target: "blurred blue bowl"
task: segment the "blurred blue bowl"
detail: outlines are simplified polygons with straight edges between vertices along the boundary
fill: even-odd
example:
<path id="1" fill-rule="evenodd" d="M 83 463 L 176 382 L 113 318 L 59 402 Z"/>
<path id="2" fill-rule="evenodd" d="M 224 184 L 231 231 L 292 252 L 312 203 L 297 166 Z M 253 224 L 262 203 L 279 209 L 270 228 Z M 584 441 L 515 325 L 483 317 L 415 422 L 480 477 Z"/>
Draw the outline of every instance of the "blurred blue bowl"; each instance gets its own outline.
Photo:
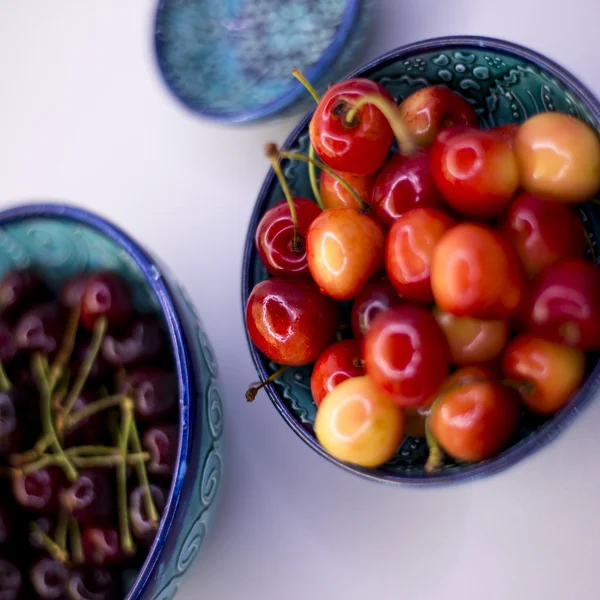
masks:
<path id="1" fill-rule="evenodd" d="M 274 116 L 306 109 L 312 100 L 304 88 L 292 77 L 291 68 L 298 67 L 320 93 L 348 71 L 369 37 L 373 0 L 160 0 L 155 17 L 154 45 L 159 71 L 166 86 L 185 107 L 203 116 L 231 123 L 240 123 L 267 119 Z"/>
<path id="2" fill-rule="evenodd" d="M 123 231 L 99 216 L 72 206 L 53 204 L 20 205 L 0 212 L 0 277 L 12 269 L 31 266 L 40 271 L 51 287 L 58 287 L 65 278 L 80 273 L 106 268 L 118 270 L 129 282 L 137 310 L 152 311 L 162 317 L 169 332 L 174 355 L 180 392 L 179 403 L 179 446 L 175 472 L 169 496 L 157 534 L 140 571 L 122 573 L 129 589 L 126 600 L 164 600 L 172 598 L 203 543 L 215 512 L 222 473 L 223 455 L 223 412 L 217 384 L 217 365 L 208 340 L 192 305 L 183 290 L 160 263 Z"/>

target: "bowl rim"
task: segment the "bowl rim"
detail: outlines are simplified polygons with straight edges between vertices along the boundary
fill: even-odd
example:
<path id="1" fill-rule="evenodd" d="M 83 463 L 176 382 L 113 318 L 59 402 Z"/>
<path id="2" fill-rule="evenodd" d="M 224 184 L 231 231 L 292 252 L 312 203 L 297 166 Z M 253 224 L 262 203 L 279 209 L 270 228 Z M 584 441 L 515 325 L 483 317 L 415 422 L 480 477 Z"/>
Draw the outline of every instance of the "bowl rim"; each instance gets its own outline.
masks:
<path id="1" fill-rule="evenodd" d="M 260 120 L 280 112 L 291 105 L 305 93 L 305 89 L 299 83 L 273 101 L 252 109 L 227 112 L 205 108 L 199 103 L 183 97 L 175 88 L 167 72 L 165 61 L 165 41 L 161 40 L 158 34 L 163 14 L 171 0 L 159 0 L 154 14 L 152 39 L 155 62 L 160 78 L 165 86 L 181 105 L 194 114 L 209 118 L 218 122 L 236 124 L 247 123 Z M 358 18 L 363 0 L 349 0 L 344 12 L 343 19 L 333 40 L 323 53 L 317 62 L 303 73 L 309 81 L 316 81 L 342 52 L 346 43 L 353 32 L 354 25 Z"/>
<path id="2" fill-rule="evenodd" d="M 442 472 L 430 475 L 398 475 L 348 464 L 330 455 L 302 426 L 284 404 L 274 382 L 265 386 L 269 398 L 284 420 L 296 435 L 315 452 L 337 467 L 366 479 L 399 487 L 434 487 L 470 481 L 501 472 L 529 457 L 558 437 L 584 408 L 589 405 L 600 387 L 600 360 L 568 405 L 539 427 L 534 434 L 510 447 L 497 457 L 471 465 L 453 473 Z M 369 72 L 390 62 L 405 59 L 417 53 L 446 50 L 487 49 L 527 60 L 547 72 L 569 90 L 576 94 L 598 124 L 600 124 L 600 101 L 581 81 L 553 60 L 538 52 L 516 43 L 492 37 L 478 36 L 441 36 L 406 44 L 381 55 L 350 73 L 346 78 L 368 76 Z M 254 235 L 265 208 L 275 176 L 271 168 L 258 194 L 248 227 L 243 256 L 241 293 L 242 313 L 245 323 L 245 308 L 250 292 L 250 271 L 257 255 L 254 243 Z M 261 380 L 267 379 L 269 375 L 265 367 L 266 359 L 253 344 L 245 327 L 246 338 L 255 367 Z M 312 108 L 299 122 L 286 139 L 281 148 L 290 149 L 305 130 L 313 114 Z"/>
<path id="3" fill-rule="evenodd" d="M 37 202 L 20 204 L 0 210 L 0 227 L 13 223 L 27 220 L 48 219 L 71 222 L 85 226 L 103 235 L 119 247 L 125 250 L 139 268 L 147 284 L 157 299 L 167 326 L 176 364 L 179 393 L 179 429 L 178 452 L 168 498 L 156 535 L 132 586 L 127 593 L 126 600 L 132 600 L 141 596 L 147 587 L 159 557 L 164 549 L 166 539 L 172 533 L 174 517 L 179 507 L 181 494 L 185 481 L 185 475 L 188 469 L 191 450 L 191 442 L 189 429 L 191 396 L 190 381 L 191 362 L 187 353 L 183 329 L 171 291 L 165 281 L 166 277 L 157 264 L 155 259 L 126 232 L 102 216 L 77 206 L 68 204 L 36 201 Z M 197 435 L 201 435 L 201 422 L 202 416 L 199 411 L 197 417 L 198 422 Z"/>

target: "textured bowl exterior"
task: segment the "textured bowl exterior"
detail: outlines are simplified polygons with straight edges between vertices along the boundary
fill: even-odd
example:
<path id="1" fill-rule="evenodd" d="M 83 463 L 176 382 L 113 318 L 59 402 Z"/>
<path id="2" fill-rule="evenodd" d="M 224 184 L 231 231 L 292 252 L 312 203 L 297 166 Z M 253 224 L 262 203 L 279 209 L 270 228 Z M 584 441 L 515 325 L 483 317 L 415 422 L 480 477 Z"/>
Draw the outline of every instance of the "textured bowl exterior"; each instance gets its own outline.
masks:
<path id="1" fill-rule="evenodd" d="M 499 40 L 476 37 L 449 37 L 429 40 L 400 48 L 377 59 L 351 75 L 374 79 L 386 87 L 398 102 L 416 90 L 429 85 L 445 85 L 462 96 L 473 105 L 482 126 L 488 127 L 525 120 L 528 116 L 545 111 L 558 111 L 577 116 L 600 132 L 600 105 L 592 93 L 580 82 L 557 64 L 529 49 Z M 440 472 L 430 475 L 423 471 L 428 452 L 425 440 L 407 437 L 392 460 L 377 469 L 364 469 L 343 463 L 327 453 L 316 440 L 313 429 L 316 409 L 309 390 L 312 365 L 290 369 L 266 388 L 271 400 L 286 422 L 303 441 L 327 460 L 348 471 L 369 479 L 393 484 L 434 485 L 453 483 L 499 472 L 521 460 L 554 439 L 595 395 L 600 385 L 600 367 L 595 359 L 592 372 L 568 406 L 552 417 L 544 419 L 528 414 L 523 418 L 515 439 L 505 451 L 493 459 L 470 465 L 448 462 Z M 255 250 L 253 241 L 258 222 L 266 210 L 284 197 L 272 171 L 266 179 L 258 197 L 248 230 L 242 274 L 242 307 L 254 285 L 268 276 Z M 313 199 L 305 163 L 285 161 L 284 170 L 293 194 Z M 308 113 L 285 141 L 284 148 L 306 153 L 309 145 L 308 126 L 312 113 Z M 596 255 L 600 229 L 596 206 L 588 202 L 579 210 Z M 277 369 L 247 339 L 260 379 L 265 379 Z M 342 303 L 342 309 L 348 312 L 352 304 Z"/>
<path id="2" fill-rule="evenodd" d="M 129 281 L 137 309 L 155 312 L 163 317 L 170 335 L 176 361 L 180 391 L 180 445 L 174 480 L 157 535 L 141 571 L 129 573 L 131 586 L 127 600 L 167 600 L 173 598 L 179 587 L 182 579 L 203 544 L 215 512 L 223 468 L 223 412 L 218 387 L 218 371 L 215 358 L 198 316 L 185 292 L 160 264 L 126 234 L 100 217 L 72 206 L 49 204 L 19 206 L 0 212 L 0 276 L 10 269 L 31 266 L 39 268 L 50 285 L 58 286 L 66 277 L 100 268 L 116 269 Z"/>

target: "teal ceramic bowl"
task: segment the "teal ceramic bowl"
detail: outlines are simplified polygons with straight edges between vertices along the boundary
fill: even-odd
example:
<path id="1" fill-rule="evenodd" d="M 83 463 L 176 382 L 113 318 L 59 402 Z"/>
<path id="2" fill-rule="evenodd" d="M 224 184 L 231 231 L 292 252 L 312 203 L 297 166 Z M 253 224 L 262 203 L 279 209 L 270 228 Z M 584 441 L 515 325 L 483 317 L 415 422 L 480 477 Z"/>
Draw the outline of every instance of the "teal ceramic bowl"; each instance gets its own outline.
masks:
<path id="1" fill-rule="evenodd" d="M 375 60 L 351 75 L 370 78 L 381 83 L 399 102 L 417 89 L 431 85 L 445 85 L 472 104 L 483 127 L 522 122 L 531 115 L 546 111 L 558 111 L 578 117 L 600 132 L 600 103 L 582 83 L 558 64 L 530 49 L 500 40 L 478 37 L 448 37 L 424 41 L 397 49 Z M 518 431 L 511 445 L 497 457 L 480 463 L 467 465 L 448 462 L 440 472 L 429 475 L 423 470 L 429 452 L 425 440 L 407 437 L 392 459 L 378 469 L 364 469 L 341 462 L 327 453 L 316 440 L 313 429 L 316 412 L 310 390 L 312 365 L 289 369 L 267 389 L 270 399 L 285 421 L 306 444 L 328 461 L 350 472 L 369 479 L 394 484 L 435 485 L 452 483 L 500 472 L 535 452 L 555 438 L 594 397 L 600 385 L 600 367 L 594 359 L 591 372 L 585 383 L 566 408 L 547 419 L 524 414 Z M 244 308 L 253 286 L 268 276 L 253 245 L 256 228 L 264 212 L 284 197 L 272 171 L 262 187 L 251 218 L 245 248 L 242 278 L 242 304 Z M 287 161 L 283 169 L 295 196 L 313 198 L 306 166 L 302 163 Z M 312 113 L 308 113 L 285 141 L 284 148 L 306 153 L 309 145 L 308 126 Z M 586 203 L 580 213 L 594 248 L 600 235 L 600 224 L 596 205 Z M 248 339 L 252 356 L 260 379 L 264 380 L 278 368 L 261 354 Z M 341 306 L 348 317 L 348 303 Z"/>
<path id="2" fill-rule="evenodd" d="M 36 204 L 16 207 L 0 212 L 0 277 L 12 269 L 32 266 L 39 270 L 50 286 L 56 288 L 66 277 L 103 268 L 116 269 L 126 278 L 133 292 L 136 308 L 145 312 L 153 312 L 163 320 L 169 333 L 179 384 L 179 445 L 175 471 L 169 496 L 157 534 L 140 571 L 122 573 L 128 600 L 167 600 L 174 596 L 204 541 L 215 513 L 223 467 L 223 413 L 218 387 L 217 363 L 197 314 L 182 287 L 172 278 L 167 269 L 123 231 L 100 217 L 72 206 L 49 204 Z"/>

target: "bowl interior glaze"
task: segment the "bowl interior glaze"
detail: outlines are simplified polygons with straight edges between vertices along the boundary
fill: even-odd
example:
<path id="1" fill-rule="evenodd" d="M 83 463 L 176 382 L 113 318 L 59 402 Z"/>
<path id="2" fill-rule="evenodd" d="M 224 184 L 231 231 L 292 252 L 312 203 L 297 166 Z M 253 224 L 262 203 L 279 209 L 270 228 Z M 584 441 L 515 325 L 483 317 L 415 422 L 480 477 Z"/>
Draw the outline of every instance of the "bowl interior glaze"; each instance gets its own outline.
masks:
<path id="1" fill-rule="evenodd" d="M 398 102 L 416 90 L 431 85 L 446 85 L 473 105 L 483 128 L 508 123 L 520 123 L 533 114 L 546 111 L 558 111 L 576 116 L 600 131 L 600 106 L 590 91 L 558 65 L 531 50 L 498 40 L 465 37 L 428 40 L 393 51 L 352 74 L 376 80 L 389 90 Z M 438 474 L 428 475 L 423 471 L 428 452 L 425 440 L 407 437 L 392 460 L 378 469 L 364 469 L 340 462 L 324 451 L 315 438 L 313 428 L 316 410 L 310 391 L 312 365 L 289 369 L 267 389 L 270 398 L 288 424 L 310 447 L 338 466 L 365 477 L 390 483 L 407 483 L 419 485 L 438 484 L 467 479 L 503 470 L 552 440 L 594 395 L 600 383 L 600 370 L 597 359 L 593 359 L 589 377 L 568 406 L 554 416 L 545 419 L 525 413 L 513 442 L 503 453 L 493 459 L 470 465 L 448 462 Z M 258 222 L 266 210 L 284 197 L 271 171 L 264 184 L 253 213 L 246 242 L 243 269 L 242 302 L 244 307 L 254 285 L 268 276 L 254 248 L 254 236 Z M 305 163 L 285 161 L 284 171 L 294 195 L 313 198 Z M 600 227 L 595 205 L 588 202 L 579 211 L 588 232 L 595 256 Z M 309 113 L 288 138 L 284 148 L 307 153 Z M 277 369 L 249 342 L 252 355 L 261 379 L 266 378 Z M 342 303 L 348 315 L 351 303 Z"/>

